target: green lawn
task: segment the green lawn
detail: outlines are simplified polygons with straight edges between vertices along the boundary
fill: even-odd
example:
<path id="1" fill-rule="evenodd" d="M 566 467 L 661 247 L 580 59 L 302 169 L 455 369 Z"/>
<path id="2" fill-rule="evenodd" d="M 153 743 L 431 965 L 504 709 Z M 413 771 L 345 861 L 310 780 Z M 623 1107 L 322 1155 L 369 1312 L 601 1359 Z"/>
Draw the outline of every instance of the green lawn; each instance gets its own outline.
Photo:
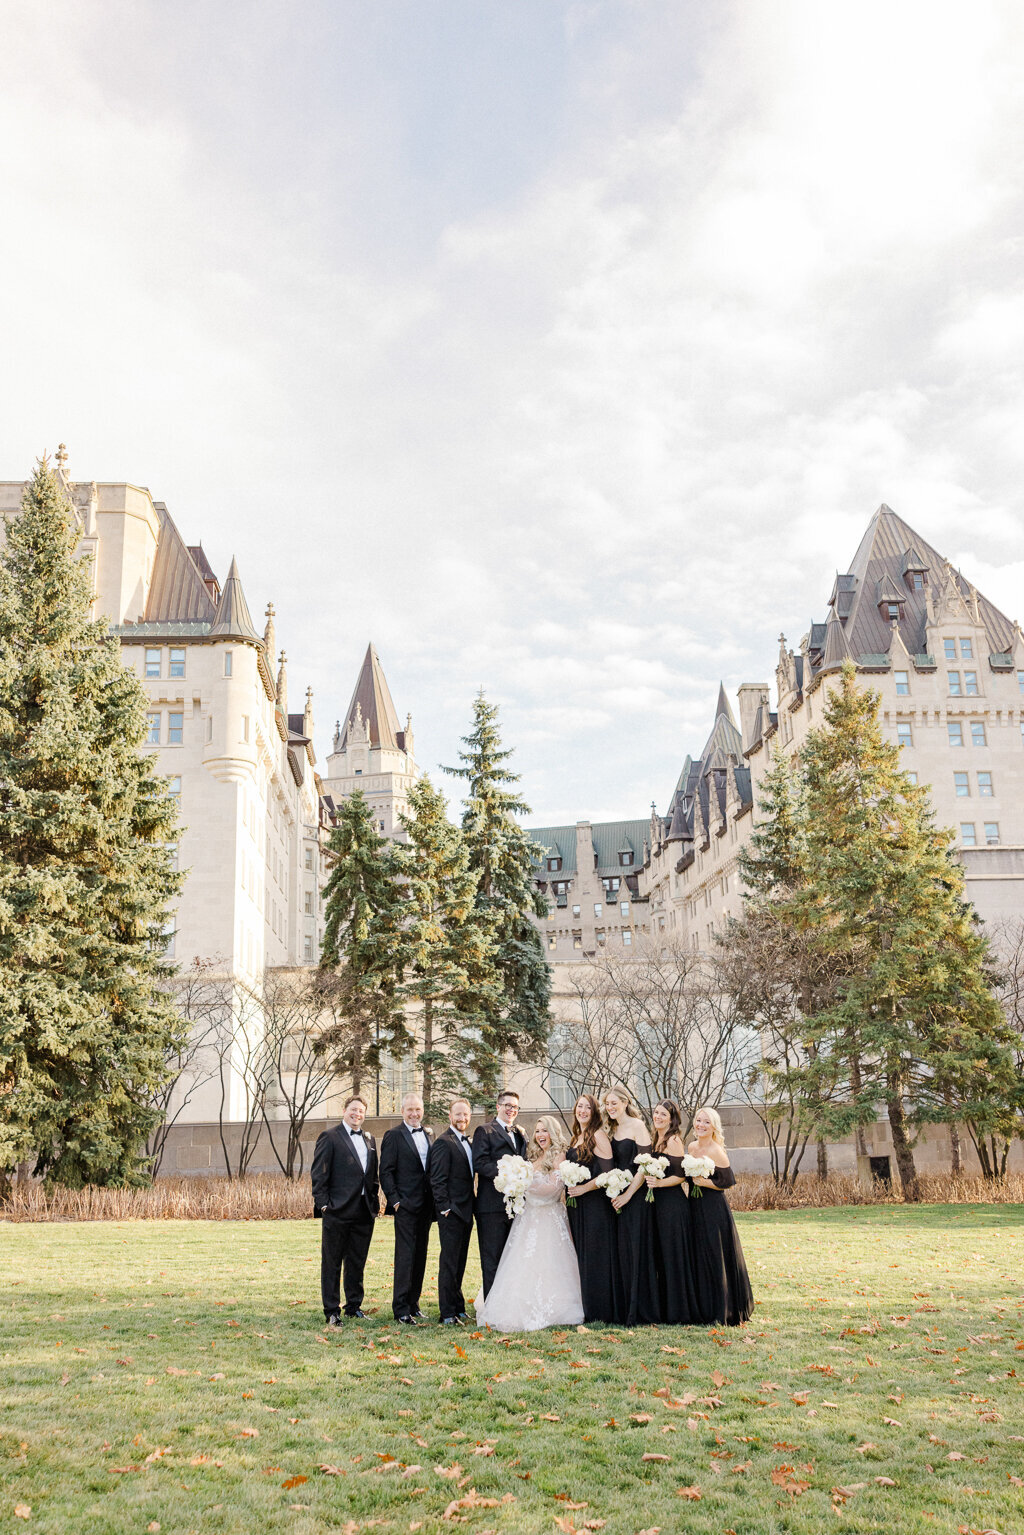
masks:
<path id="1" fill-rule="evenodd" d="M 329 1337 L 320 1325 L 317 1225 L 311 1222 L 0 1225 L 0 1531 L 169 1532 L 470 1531 L 731 1532 L 1024 1531 L 1024 1302 L 1024 1206 L 858 1207 L 741 1215 L 738 1219 L 759 1306 L 744 1331 L 574 1329 L 505 1339 L 426 1326 L 414 1332 L 390 1325 L 390 1228 L 380 1221 L 368 1271 L 375 1317 Z"/>

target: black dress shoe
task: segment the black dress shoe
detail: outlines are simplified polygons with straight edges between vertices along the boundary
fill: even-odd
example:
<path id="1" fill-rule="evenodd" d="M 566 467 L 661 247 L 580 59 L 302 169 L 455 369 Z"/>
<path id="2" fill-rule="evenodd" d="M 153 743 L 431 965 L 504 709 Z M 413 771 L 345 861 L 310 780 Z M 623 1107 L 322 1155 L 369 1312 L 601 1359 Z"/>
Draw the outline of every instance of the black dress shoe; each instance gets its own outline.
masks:
<path id="1" fill-rule="evenodd" d="M 460 1327 L 464 1325 L 460 1318 L 453 1316 L 453 1317 L 442 1318 L 442 1325 L 450 1327 Z"/>
<path id="2" fill-rule="evenodd" d="M 425 1314 L 417 1307 L 412 1314 L 415 1320 L 425 1320 Z"/>
<path id="3" fill-rule="evenodd" d="M 467 1312 L 461 1312 L 459 1315 L 459 1319 L 463 1324 L 467 1324 L 469 1320 Z"/>
<path id="4" fill-rule="evenodd" d="M 342 1327 L 341 1313 L 334 1313 L 326 1318 L 326 1327 L 332 1328 Z"/>
<path id="5" fill-rule="evenodd" d="M 360 1309 L 357 1309 L 353 1311 L 347 1311 L 344 1313 L 346 1317 L 357 1319 L 367 1319 L 367 1313 Z"/>
<path id="6" fill-rule="evenodd" d="M 407 1314 L 396 1318 L 397 1322 L 401 1324 L 414 1326 L 418 1325 L 415 1318 L 411 1315 Z"/>

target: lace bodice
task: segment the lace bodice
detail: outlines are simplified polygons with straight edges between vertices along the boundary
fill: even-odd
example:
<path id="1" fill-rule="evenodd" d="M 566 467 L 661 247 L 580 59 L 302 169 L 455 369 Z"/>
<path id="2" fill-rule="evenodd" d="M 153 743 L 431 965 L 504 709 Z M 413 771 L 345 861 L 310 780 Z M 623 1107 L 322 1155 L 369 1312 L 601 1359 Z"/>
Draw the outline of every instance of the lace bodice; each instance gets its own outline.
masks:
<path id="1" fill-rule="evenodd" d="M 528 1205 L 549 1205 L 558 1201 L 562 1196 L 563 1185 L 553 1172 L 544 1172 L 539 1169 L 534 1169 L 532 1180 L 525 1192 L 525 1200 Z"/>

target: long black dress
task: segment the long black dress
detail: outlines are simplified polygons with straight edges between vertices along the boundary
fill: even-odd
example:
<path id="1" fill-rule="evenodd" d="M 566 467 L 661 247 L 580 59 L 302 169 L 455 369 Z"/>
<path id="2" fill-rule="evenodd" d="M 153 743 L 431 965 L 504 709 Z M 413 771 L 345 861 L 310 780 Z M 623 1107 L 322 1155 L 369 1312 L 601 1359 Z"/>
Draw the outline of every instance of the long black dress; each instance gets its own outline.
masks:
<path id="1" fill-rule="evenodd" d="M 660 1315 L 663 1323 L 686 1325 L 698 1324 L 701 1320 L 698 1308 L 695 1282 L 691 1206 L 700 1202 L 687 1197 L 687 1184 L 683 1183 L 665 1187 L 655 1185 L 653 1202 L 655 1237 L 655 1249 L 659 1288 Z M 666 1154 L 668 1165 L 666 1177 L 681 1177 L 683 1157 Z M 638 1193 L 633 1200 L 643 1196 Z"/>
<path id="2" fill-rule="evenodd" d="M 620 1292 L 616 1299 L 616 1323 L 628 1326 L 659 1323 L 660 1317 L 654 1251 L 652 1205 L 645 1200 L 645 1190 L 642 1185 L 614 1217 L 616 1224 Z M 636 1175 L 635 1159 L 639 1148 L 633 1138 L 613 1139 L 612 1147 L 615 1166 Z"/>
<path id="3" fill-rule="evenodd" d="M 577 1197 L 572 1205 L 567 1205 L 567 1214 L 579 1265 L 582 1296 L 586 1322 L 613 1322 L 616 1318 L 616 1296 L 620 1288 L 617 1282 L 617 1236 L 614 1228 L 617 1217 L 602 1188 Z M 611 1169 L 614 1161 L 594 1156 L 588 1167 L 591 1177 Z M 580 1163 L 579 1148 L 570 1147 L 565 1160 Z"/>
<path id="4" fill-rule="evenodd" d="M 730 1167 L 717 1169 L 713 1176 L 715 1189 L 701 1188 L 700 1197 L 691 1196 L 691 1215 L 697 1303 L 700 1321 L 705 1324 L 738 1325 L 749 1318 L 753 1310 L 753 1296 L 738 1234 L 731 1209 L 723 1191 L 736 1183 L 735 1175 Z"/>

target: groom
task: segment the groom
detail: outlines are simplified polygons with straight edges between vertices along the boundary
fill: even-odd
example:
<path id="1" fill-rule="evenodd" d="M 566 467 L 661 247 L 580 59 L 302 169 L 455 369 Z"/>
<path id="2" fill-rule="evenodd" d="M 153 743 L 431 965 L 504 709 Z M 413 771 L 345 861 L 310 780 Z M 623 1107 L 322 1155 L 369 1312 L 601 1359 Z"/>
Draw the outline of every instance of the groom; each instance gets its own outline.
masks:
<path id="1" fill-rule="evenodd" d="M 505 1090 L 497 1097 L 496 1118 L 489 1124 L 478 1127 L 473 1138 L 473 1162 L 477 1177 L 476 1222 L 482 1277 L 482 1292 L 485 1299 L 492 1284 L 511 1226 L 511 1219 L 506 1212 L 503 1197 L 493 1186 L 500 1158 L 508 1154 L 526 1158 L 527 1143 L 523 1133 L 514 1127 L 519 1110 L 519 1095 L 513 1091 Z"/>

